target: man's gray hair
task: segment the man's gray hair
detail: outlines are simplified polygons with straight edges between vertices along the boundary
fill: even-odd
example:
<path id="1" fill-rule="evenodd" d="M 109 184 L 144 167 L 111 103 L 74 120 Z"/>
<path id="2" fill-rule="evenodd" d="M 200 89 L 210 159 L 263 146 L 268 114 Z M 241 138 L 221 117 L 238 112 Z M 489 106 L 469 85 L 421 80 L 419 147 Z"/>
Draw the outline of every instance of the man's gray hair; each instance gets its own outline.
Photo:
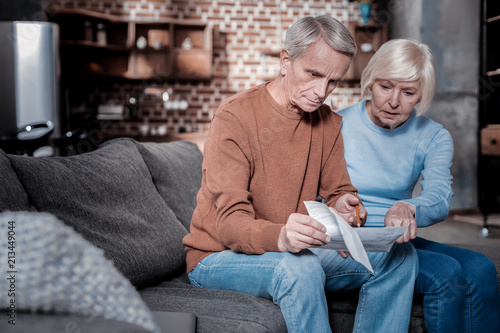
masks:
<path id="1" fill-rule="evenodd" d="M 357 49 L 355 41 L 347 28 L 339 20 L 327 15 L 322 15 L 315 17 L 305 17 L 300 19 L 290 26 L 286 34 L 285 43 L 284 47 L 288 52 L 292 62 L 304 56 L 312 44 L 321 39 L 336 51 L 347 55 L 352 58 L 356 53 Z"/>

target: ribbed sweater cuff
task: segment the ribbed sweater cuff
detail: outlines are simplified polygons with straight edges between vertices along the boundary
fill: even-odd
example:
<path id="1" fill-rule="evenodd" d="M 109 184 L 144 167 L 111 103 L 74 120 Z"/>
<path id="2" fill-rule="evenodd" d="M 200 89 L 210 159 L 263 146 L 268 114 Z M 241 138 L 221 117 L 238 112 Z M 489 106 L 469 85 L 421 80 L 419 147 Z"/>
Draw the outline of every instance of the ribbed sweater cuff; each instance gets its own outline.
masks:
<path id="1" fill-rule="evenodd" d="M 267 252 L 279 252 L 278 244 L 278 240 L 279 236 L 281 230 L 284 225 L 282 224 L 272 224 L 263 228 L 262 232 L 261 245 L 263 249 Z"/>

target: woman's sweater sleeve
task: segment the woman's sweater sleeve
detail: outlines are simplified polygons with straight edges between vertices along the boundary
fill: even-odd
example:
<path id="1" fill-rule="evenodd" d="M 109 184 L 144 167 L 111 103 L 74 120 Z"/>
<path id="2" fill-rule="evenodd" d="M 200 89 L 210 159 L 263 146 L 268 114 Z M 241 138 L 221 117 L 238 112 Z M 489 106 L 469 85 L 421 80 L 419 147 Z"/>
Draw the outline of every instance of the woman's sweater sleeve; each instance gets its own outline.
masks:
<path id="1" fill-rule="evenodd" d="M 452 182 L 452 177 L 450 171 L 454 151 L 452 137 L 446 129 L 441 128 L 434 136 L 426 150 L 423 169 L 421 173 L 422 177 L 421 184 L 422 190 L 420 194 L 414 198 L 400 201 L 413 205 L 415 208 L 415 216 L 418 227 L 426 227 L 445 220 L 449 212 L 451 198 L 453 194 L 451 186 Z"/>

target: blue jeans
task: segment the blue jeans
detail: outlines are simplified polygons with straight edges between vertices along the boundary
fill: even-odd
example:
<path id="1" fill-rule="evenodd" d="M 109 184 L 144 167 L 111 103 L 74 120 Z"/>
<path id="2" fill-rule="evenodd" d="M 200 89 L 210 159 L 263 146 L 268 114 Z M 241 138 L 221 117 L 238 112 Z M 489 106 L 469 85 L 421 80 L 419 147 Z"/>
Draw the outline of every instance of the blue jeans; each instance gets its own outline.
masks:
<path id="1" fill-rule="evenodd" d="M 424 318 L 428 332 L 461 332 L 496 333 L 500 332 L 500 298 L 495 267 L 491 260 L 482 254 L 476 252 L 431 241 L 418 237 L 412 241 L 416 249 L 419 260 L 419 271 L 415 286 L 415 293 L 423 295 Z"/>
<path id="2" fill-rule="evenodd" d="M 408 332 L 415 280 L 418 269 L 418 262 L 415 250 L 410 243 L 394 245 L 388 253 L 368 253 L 369 258 L 375 273 L 373 275 L 363 266 L 351 258 L 343 259 L 336 251 L 321 249 L 304 250 L 296 254 L 291 253 L 271 252 L 260 255 L 248 255 L 227 250 L 210 255 L 201 261 L 189 275 L 191 284 L 202 288 L 230 290 L 242 292 L 269 299 L 279 306 L 283 315 L 289 332 L 313 333 L 331 332 L 325 290 L 357 289 L 361 287 L 355 321 L 354 332 Z"/>

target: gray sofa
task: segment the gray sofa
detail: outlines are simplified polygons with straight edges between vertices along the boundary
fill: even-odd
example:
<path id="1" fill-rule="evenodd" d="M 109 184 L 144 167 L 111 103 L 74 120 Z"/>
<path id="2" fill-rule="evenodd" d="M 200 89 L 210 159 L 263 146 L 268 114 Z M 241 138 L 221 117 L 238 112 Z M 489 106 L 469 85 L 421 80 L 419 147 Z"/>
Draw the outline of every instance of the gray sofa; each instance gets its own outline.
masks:
<path id="1" fill-rule="evenodd" d="M 196 203 L 194 198 L 201 183 L 202 155 L 197 146 L 191 142 L 141 143 L 131 139 L 121 138 L 106 142 L 93 152 L 67 157 L 44 157 L 38 158 L 6 154 L 0 150 L 0 212 L 44 212 L 50 214 L 71 228 L 87 242 L 102 250 L 104 255 L 135 288 L 143 301 L 150 310 L 160 312 L 185 312 L 196 314 L 196 332 L 286 332 L 285 323 L 278 307 L 268 300 L 236 292 L 207 290 L 191 286 L 185 273 L 185 255 L 181 240 L 188 232 L 191 215 Z M 29 331 L 36 327 L 37 332 L 63 331 L 66 322 L 90 325 L 83 314 L 73 311 L 32 311 L 19 308 L 18 331 L 5 324 L 5 319 L 0 324 L 0 330 L 7 328 L 14 332 Z M 357 300 L 357 292 L 352 291 L 328 293 L 331 325 L 334 332 L 351 332 Z M 121 325 L 119 321 L 92 320 L 92 332 L 142 332 L 141 327 Z M 415 298 L 409 332 L 425 332 L 420 298 Z M 500 267 L 500 255 L 497 247 L 472 247 L 488 256 Z"/>

